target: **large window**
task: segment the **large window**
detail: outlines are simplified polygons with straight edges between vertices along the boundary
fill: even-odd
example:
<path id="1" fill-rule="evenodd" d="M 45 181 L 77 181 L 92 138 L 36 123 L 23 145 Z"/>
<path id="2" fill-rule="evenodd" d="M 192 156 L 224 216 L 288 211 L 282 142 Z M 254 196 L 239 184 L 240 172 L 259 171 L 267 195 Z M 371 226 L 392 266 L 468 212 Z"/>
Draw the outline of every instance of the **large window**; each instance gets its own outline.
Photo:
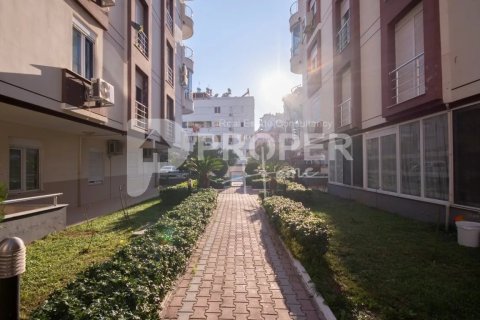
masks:
<path id="1" fill-rule="evenodd" d="M 296 54 L 299 47 L 302 42 L 302 24 L 300 23 L 298 23 L 294 25 L 292 31 L 292 37 L 291 52 L 292 56 Z"/>
<path id="2" fill-rule="evenodd" d="M 88 175 L 88 184 L 92 185 L 104 183 L 104 156 L 103 152 L 96 150 L 89 150 L 88 167 L 89 168 Z"/>
<path id="3" fill-rule="evenodd" d="M 381 148 L 381 186 L 382 190 L 394 192 L 398 191 L 397 190 L 397 169 L 396 146 L 396 134 L 391 134 L 389 135 L 383 136 L 380 138 Z"/>
<path id="4" fill-rule="evenodd" d="M 353 171 L 353 185 L 359 187 L 363 187 L 363 137 L 360 135 L 352 138 L 352 142 L 353 146 L 352 145 Z"/>
<path id="5" fill-rule="evenodd" d="M 40 185 L 39 164 L 40 160 L 38 148 L 24 147 L 10 147 L 9 154 L 9 191 L 31 191 L 40 189 Z"/>
<path id="6" fill-rule="evenodd" d="M 480 104 L 472 107 L 467 108 L 454 112 L 453 122 L 454 134 L 454 141 L 453 145 L 454 155 L 454 165 L 455 177 L 454 181 L 455 189 L 455 203 L 470 206 L 480 207 L 480 115 Z"/>
<path id="7" fill-rule="evenodd" d="M 366 143 L 367 161 L 367 184 L 368 188 L 375 189 L 379 189 L 380 184 L 379 181 L 379 138 L 374 138 L 372 139 L 368 139 Z"/>
<path id="8" fill-rule="evenodd" d="M 400 144 L 401 166 L 401 193 L 418 196 L 421 196 L 421 172 L 420 139 L 420 122 L 414 122 L 400 126 Z"/>
<path id="9" fill-rule="evenodd" d="M 446 115 L 442 115 L 436 117 L 430 118 L 423 121 L 424 142 L 425 197 L 443 200 L 448 200 L 448 195 L 449 182 L 448 171 L 449 164 L 448 157 L 448 124 Z"/>
<path id="10" fill-rule="evenodd" d="M 309 64 L 309 72 L 316 72 L 319 67 L 318 51 L 317 47 L 317 43 L 314 43 L 309 53 L 308 62 L 309 60 L 308 66 Z"/>
<path id="11" fill-rule="evenodd" d="M 72 31 L 72 70 L 76 73 L 89 80 L 93 78 L 94 70 L 94 34 L 85 27 L 78 22 L 75 22 Z"/>
<path id="12" fill-rule="evenodd" d="M 149 116 L 148 103 L 148 79 L 146 75 L 138 69 L 136 71 L 136 76 L 135 81 L 136 85 L 135 94 L 136 99 L 135 118 L 136 120 L 135 125 L 140 128 L 145 130 L 148 129 L 148 120 Z"/>
<path id="13" fill-rule="evenodd" d="M 423 6 L 422 1 L 402 19 L 395 25 L 395 49 L 396 69 L 392 71 L 394 87 L 394 94 L 396 98 L 396 102 L 399 103 L 425 93 L 424 52 Z"/>

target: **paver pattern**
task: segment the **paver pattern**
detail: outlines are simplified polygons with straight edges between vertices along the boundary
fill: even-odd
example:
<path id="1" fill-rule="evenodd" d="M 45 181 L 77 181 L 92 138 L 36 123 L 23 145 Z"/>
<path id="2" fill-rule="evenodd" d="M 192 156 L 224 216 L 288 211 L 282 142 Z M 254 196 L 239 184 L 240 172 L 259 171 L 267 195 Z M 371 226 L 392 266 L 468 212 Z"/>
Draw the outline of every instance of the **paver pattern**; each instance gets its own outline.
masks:
<path id="1" fill-rule="evenodd" d="M 305 289 L 276 235 L 270 226 L 255 194 L 243 194 L 242 188 L 230 188 L 220 193 L 218 207 L 204 235 L 199 242 L 198 247 L 192 258 L 186 274 L 178 283 L 176 288 L 160 315 L 165 319 L 324 319 L 315 308 L 312 298 Z"/>

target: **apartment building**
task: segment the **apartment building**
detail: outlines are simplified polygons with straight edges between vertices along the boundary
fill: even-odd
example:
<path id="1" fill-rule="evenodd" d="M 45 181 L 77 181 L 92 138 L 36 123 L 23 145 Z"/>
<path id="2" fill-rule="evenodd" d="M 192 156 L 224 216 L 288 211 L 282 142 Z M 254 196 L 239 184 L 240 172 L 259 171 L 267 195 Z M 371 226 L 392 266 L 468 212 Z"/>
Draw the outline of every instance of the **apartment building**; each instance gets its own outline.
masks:
<path id="1" fill-rule="evenodd" d="M 233 146 L 242 146 L 240 147 L 246 155 L 249 140 L 254 134 L 254 120 L 255 104 L 253 96 L 244 95 L 240 97 L 232 96 L 230 90 L 220 96 L 217 94 L 212 96 L 212 91 L 208 88 L 204 93 L 199 89 L 193 95 L 195 109 L 193 113 L 184 116 L 182 125 L 190 139 L 192 146 L 197 141 L 197 137 L 201 137 L 207 146 L 233 148 Z"/>
<path id="2" fill-rule="evenodd" d="M 294 69 L 304 74 L 304 82 L 307 86 L 307 101 L 303 107 L 305 113 L 319 114 L 320 121 L 332 121 L 332 132 L 346 134 L 352 138 L 352 143 L 347 149 L 353 158 L 346 158 L 339 148 L 346 142 L 342 139 L 329 142 L 329 192 L 420 220 L 448 224 L 456 214 L 475 215 L 480 206 L 479 190 L 480 174 L 477 164 L 480 159 L 478 144 L 480 137 L 479 125 L 480 111 L 480 66 L 475 62 L 480 53 L 480 45 L 470 40 L 480 31 L 480 22 L 473 17 L 480 12 L 480 5 L 477 1 L 417 0 L 383 1 L 375 0 L 313 0 L 299 2 L 299 13 L 295 13 L 307 32 L 299 46 L 307 59 L 292 59 L 292 69 L 297 61 L 304 64 L 303 69 Z M 317 41 L 318 62 L 309 62 L 313 56 L 309 47 L 308 30 L 321 31 Z M 314 90 L 317 80 L 321 84 L 318 104 L 308 99 L 309 87 Z M 320 9 L 320 20 L 310 27 L 311 13 L 315 7 Z M 321 66 L 317 75 L 308 69 L 309 65 Z"/>
<path id="3" fill-rule="evenodd" d="M 186 58 L 180 44 L 194 33 L 192 16 L 183 1 L 143 0 L 119 1 L 109 0 L 23 0 L 0 2 L 0 170 L 0 181 L 9 187 L 9 198 L 23 198 L 62 193 L 58 201 L 67 205 L 66 224 L 76 223 L 88 217 L 103 214 L 119 208 L 121 194 L 132 204 L 156 194 L 159 149 L 169 140 L 151 132 L 166 130 L 160 126 L 160 119 L 180 119 L 183 112 L 175 113 L 175 104 L 182 106 L 185 101 L 176 101 L 176 91 L 183 92 L 190 82 L 181 82 L 183 69 L 179 67 Z M 127 147 L 130 138 L 147 142 L 134 149 Z M 22 211 L 26 206 L 17 205 L 13 212 Z M 33 215 L 42 215 L 41 210 L 36 210 Z"/>

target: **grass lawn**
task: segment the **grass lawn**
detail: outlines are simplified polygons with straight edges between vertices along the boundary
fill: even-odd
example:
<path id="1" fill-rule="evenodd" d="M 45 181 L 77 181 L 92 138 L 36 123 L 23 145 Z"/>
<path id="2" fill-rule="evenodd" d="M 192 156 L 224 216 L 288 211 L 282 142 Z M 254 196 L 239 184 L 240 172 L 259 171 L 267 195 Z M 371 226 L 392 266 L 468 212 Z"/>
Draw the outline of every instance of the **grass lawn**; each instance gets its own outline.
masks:
<path id="1" fill-rule="evenodd" d="M 339 319 L 480 319 L 480 250 L 457 246 L 456 235 L 434 230 L 435 226 L 410 220 L 399 216 L 326 194 L 321 194 L 312 209 L 329 221 L 332 231 L 329 250 L 322 259 L 301 259 L 320 292 Z"/>
<path id="2" fill-rule="evenodd" d="M 27 260 L 26 273 L 22 276 L 21 293 L 21 318 L 27 318 L 30 312 L 40 305 L 54 290 L 62 287 L 75 278 L 76 274 L 84 270 L 90 265 L 104 261 L 113 255 L 123 246 L 129 243 L 134 230 L 141 229 L 149 223 L 154 223 L 169 207 L 162 205 L 159 200 L 152 200 L 132 207 L 128 210 L 130 214 L 130 219 L 126 220 L 122 211 L 117 212 L 68 228 L 61 232 L 52 234 L 27 246 Z"/>

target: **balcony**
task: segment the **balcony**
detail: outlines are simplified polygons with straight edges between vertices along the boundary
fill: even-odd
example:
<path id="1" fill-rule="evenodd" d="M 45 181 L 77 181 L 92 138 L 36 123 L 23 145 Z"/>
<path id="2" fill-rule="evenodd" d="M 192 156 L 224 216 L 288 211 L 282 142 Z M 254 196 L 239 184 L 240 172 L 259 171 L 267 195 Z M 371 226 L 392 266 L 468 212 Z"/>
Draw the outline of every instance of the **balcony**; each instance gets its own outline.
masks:
<path id="1" fill-rule="evenodd" d="M 351 35 L 350 24 L 350 16 L 343 24 L 337 34 L 337 53 L 341 53 L 348 45 L 350 42 Z"/>
<path id="2" fill-rule="evenodd" d="M 304 70 L 304 44 L 302 43 L 295 48 L 291 48 L 290 68 L 291 72 L 295 74 L 302 74 Z"/>
<path id="3" fill-rule="evenodd" d="M 289 20 L 290 24 L 290 28 L 291 28 L 297 23 L 300 21 L 301 21 L 301 13 L 299 9 L 299 6 L 298 1 L 296 1 L 291 5 L 290 10 L 290 18 Z"/>
<path id="4" fill-rule="evenodd" d="M 182 39 L 185 40 L 191 38 L 193 35 L 193 30 L 194 26 L 193 19 L 193 12 L 191 8 L 187 5 L 183 4 L 180 5 L 184 7 L 182 18 L 183 23 L 182 26 Z"/>
<path id="5" fill-rule="evenodd" d="M 185 89 L 184 94 L 182 98 L 182 114 L 187 115 L 185 114 L 190 114 L 194 112 L 193 96 L 193 92 L 192 92 L 187 89 Z"/>
<path id="6" fill-rule="evenodd" d="M 167 9 L 166 14 L 166 21 L 165 21 L 167 28 L 173 36 L 174 34 L 174 21 L 170 12 Z"/>
<path id="7" fill-rule="evenodd" d="M 141 103 L 137 101 L 136 103 L 135 112 L 135 117 L 134 126 L 138 128 L 143 130 L 147 130 L 148 128 L 148 107 Z"/>
<path id="8" fill-rule="evenodd" d="M 148 38 L 146 34 L 141 30 L 137 30 L 136 38 L 135 41 L 135 45 L 139 50 L 145 57 L 148 57 L 148 49 L 149 45 L 148 42 Z"/>
<path id="9" fill-rule="evenodd" d="M 413 58 L 407 61 L 389 73 L 392 80 L 393 100 L 398 104 L 421 95 L 425 93 L 425 68 L 424 53 L 422 52 Z"/>
<path id="10" fill-rule="evenodd" d="M 340 127 L 343 127 L 351 124 L 351 99 L 347 99 L 339 105 L 340 111 Z"/>
<path id="11" fill-rule="evenodd" d="M 186 46 L 183 46 L 183 49 L 184 57 L 183 61 L 188 69 L 193 71 L 194 67 L 193 56 L 193 51 L 190 47 Z"/>

